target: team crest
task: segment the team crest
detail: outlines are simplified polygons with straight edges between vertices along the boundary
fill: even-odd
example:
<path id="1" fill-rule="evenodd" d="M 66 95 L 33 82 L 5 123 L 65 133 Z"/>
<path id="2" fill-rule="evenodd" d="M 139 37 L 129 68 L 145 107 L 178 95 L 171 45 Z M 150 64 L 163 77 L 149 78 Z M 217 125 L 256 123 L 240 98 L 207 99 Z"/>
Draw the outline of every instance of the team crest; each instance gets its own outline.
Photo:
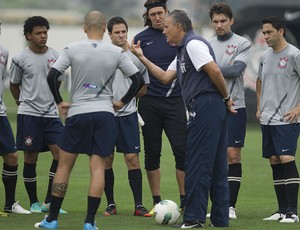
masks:
<path id="1" fill-rule="evenodd" d="M 228 54 L 230 56 L 234 54 L 236 50 L 236 46 L 234 45 L 228 45 L 227 47 L 226 54 Z"/>
<path id="2" fill-rule="evenodd" d="M 25 145 L 27 146 L 31 146 L 32 144 L 33 138 L 29 136 L 27 137 L 25 137 Z"/>
<path id="3" fill-rule="evenodd" d="M 280 60 L 278 64 L 277 65 L 278 68 L 281 69 L 286 69 L 287 65 L 288 59 L 287 57 L 282 57 L 284 58 L 280 58 Z"/>
<path id="4" fill-rule="evenodd" d="M 53 58 L 49 59 L 48 60 L 48 69 L 50 69 L 55 62 L 56 60 Z"/>

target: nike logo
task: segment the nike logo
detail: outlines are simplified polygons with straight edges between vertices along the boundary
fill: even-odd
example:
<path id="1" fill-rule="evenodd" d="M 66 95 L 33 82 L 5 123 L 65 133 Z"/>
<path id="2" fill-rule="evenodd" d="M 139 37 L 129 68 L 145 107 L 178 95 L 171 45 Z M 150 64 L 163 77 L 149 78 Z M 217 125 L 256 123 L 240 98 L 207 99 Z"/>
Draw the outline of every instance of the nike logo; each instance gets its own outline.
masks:
<path id="1" fill-rule="evenodd" d="M 286 152 L 290 150 L 291 149 L 282 149 L 282 152 Z"/>
<path id="2" fill-rule="evenodd" d="M 235 141 L 236 144 L 243 142 L 240 140 L 239 141 Z"/>
<path id="3" fill-rule="evenodd" d="M 135 146 L 135 149 L 139 149 L 140 147 L 139 146 Z"/>
<path id="4" fill-rule="evenodd" d="M 150 41 L 152 42 L 147 42 L 146 44 L 147 46 L 153 43 L 155 41 Z"/>
<path id="5" fill-rule="evenodd" d="M 188 225 L 184 224 L 180 227 L 183 229 L 187 229 L 196 227 L 200 226 L 198 227 L 200 228 L 204 227 L 202 226 L 198 223 L 194 223 L 196 224 L 192 224 Z"/>
<path id="6" fill-rule="evenodd" d="M 292 21 L 300 17 L 300 11 L 293 12 L 287 11 L 284 13 L 284 18 L 288 21 Z"/>
<path id="7" fill-rule="evenodd" d="M 30 64 L 28 65 L 26 66 L 29 67 L 30 67 L 34 64 Z"/>

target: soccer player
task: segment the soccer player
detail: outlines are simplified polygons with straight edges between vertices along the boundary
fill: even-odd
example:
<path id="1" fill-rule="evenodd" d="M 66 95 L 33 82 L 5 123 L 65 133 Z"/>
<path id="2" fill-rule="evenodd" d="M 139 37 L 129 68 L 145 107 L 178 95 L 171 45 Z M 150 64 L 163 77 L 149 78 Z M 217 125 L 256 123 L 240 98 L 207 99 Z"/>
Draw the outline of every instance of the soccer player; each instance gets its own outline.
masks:
<path id="1" fill-rule="evenodd" d="M 4 85 L 3 81 L 7 75 L 7 64 L 9 53 L 6 47 L 0 44 L 0 154 L 3 158 L 2 179 L 5 191 L 5 202 L 4 209 L 5 213 L 0 212 L 0 216 L 8 216 L 7 212 L 21 214 L 30 214 L 31 212 L 22 208 L 20 204 L 15 200 L 15 194 L 17 182 L 18 172 L 18 155 L 16 151 L 15 141 L 12 130 L 10 124 L 6 115 L 6 109 L 5 105 L 3 101 Z M 0 23 L 0 35 L 1 33 L 1 21 Z"/>
<path id="2" fill-rule="evenodd" d="M 262 30 L 266 43 L 270 48 L 265 51 L 261 57 L 256 85 L 257 103 L 257 111 L 256 116 L 260 120 L 262 135 L 262 156 L 269 159 L 273 175 L 273 182 L 278 204 L 278 211 L 263 220 L 280 220 L 280 223 L 294 223 L 299 222 L 297 211 L 299 184 L 299 175 L 295 161 L 295 157 L 299 132 L 299 125 L 300 105 L 299 101 L 300 95 L 300 53 L 298 48 L 288 43 L 285 39 L 286 29 L 284 20 L 276 15 L 262 20 Z"/>
<path id="3" fill-rule="evenodd" d="M 147 217 L 151 216 L 146 208 L 142 205 L 142 173 L 140 167 L 139 157 L 140 147 L 139 127 L 137 114 L 136 99 L 134 98 L 120 110 L 116 111 L 115 116 L 117 126 L 118 134 L 116 145 L 116 151 L 124 153 L 124 157 L 128 170 L 128 180 L 133 194 L 135 206 L 134 215 Z M 127 54 L 142 74 L 145 82 L 145 84 L 149 84 L 149 76 L 146 68 L 138 59 L 135 55 L 130 52 L 127 45 L 128 24 L 122 17 L 112 17 L 107 24 L 108 33 L 113 44 L 122 48 Z M 117 212 L 116 205 L 114 199 L 114 174 L 112 166 L 113 165 L 114 153 L 108 159 L 106 163 L 105 178 L 105 192 L 108 205 L 104 213 L 105 216 L 115 215 Z M 120 100 L 129 88 L 131 83 L 131 79 L 125 79 L 121 71 L 117 70 L 115 76 L 113 83 L 113 96 L 115 100 Z M 142 89 L 139 92 L 137 96 L 141 97 L 147 92 L 147 85 L 144 85 Z"/>
<path id="4" fill-rule="evenodd" d="M 36 213 L 45 212 L 49 211 L 50 199 L 52 183 L 58 164 L 58 153 L 57 140 L 61 133 L 63 126 L 59 116 L 56 104 L 47 83 L 47 75 L 52 65 L 56 60 L 59 54 L 52 48 L 47 46 L 48 30 L 50 29 L 49 22 L 44 18 L 40 16 L 34 16 L 28 18 L 24 23 L 24 35 L 28 43 L 28 47 L 13 57 L 11 67 L 10 89 L 18 107 L 17 124 L 17 150 L 24 150 L 24 160 L 23 179 L 30 202 L 30 211 Z M 40 203 L 37 194 L 37 176 L 36 169 L 38 157 L 40 152 L 50 151 L 52 152 L 53 158 L 49 173 L 49 177 L 47 194 L 43 203 Z M 62 209 L 61 212 L 66 213 Z"/>
<path id="5" fill-rule="evenodd" d="M 51 69 L 48 76 L 48 82 L 52 93 L 59 108 L 61 114 L 66 117 L 65 126 L 58 143 L 59 147 L 59 165 L 54 179 L 51 200 L 50 215 L 40 222 L 35 224 L 35 228 L 43 228 L 54 229 L 58 228 L 58 217 L 59 211 L 67 190 L 69 177 L 77 158 L 78 154 L 83 153 L 89 155 L 89 164 L 91 177 L 87 199 L 87 212 L 84 224 L 84 230 L 94 230 L 98 229 L 95 224 L 95 216 L 101 201 L 104 185 L 105 164 L 106 160 L 113 152 L 117 137 L 117 132 L 114 114 L 114 109 L 119 110 L 126 104 L 130 102 L 135 95 L 144 84 L 143 77 L 124 50 L 119 47 L 107 43 L 102 40 L 106 29 L 106 22 L 105 17 L 100 11 L 91 11 L 85 17 L 83 29 L 87 35 L 87 39 L 69 44 L 63 51 L 56 62 Z M 112 101 L 113 93 L 112 85 L 115 72 L 118 68 L 124 78 L 130 78 L 132 82 L 128 90 L 119 101 Z M 64 102 L 60 94 L 58 84 L 58 77 L 71 65 L 71 79 L 70 103 Z"/>
<path id="6" fill-rule="evenodd" d="M 175 159 L 175 163 L 176 177 L 178 185 L 180 197 L 180 208 L 183 209 L 185 196 L 184 185 L 184 159 L 186 151 L 186 113 L 181 93 L 181 89 L 177 80 L 175 80 L 165 85 L 158 80 L 149 71 L 150 81 L 148 87 L 147 94 L 143 97 L 139 99 L 139 103 L 138 110 L 145 123 L 142 127 L 142 131 L 144 143 L 145 159 L 145 167 L 154 205 L 161 201 L 160 180 L 161 182 L 160 161 L 162 146 L 162 133 L 164 131 L 170 143 Z M 176 47 L 166 41 L 165 37 L 162 32 L 164 27 L 165 16 L 167 15 L 168 11 L 166 4 L 167 0 L 147 0 L 144 5 L 146 10 L 143 16 L 145 21 L 144 25 L 149 27 L 134 37 L 135 42 L 141 40 L 141 47 L 146 57 L 161 68 L 165 70 L 175 57 L 176 53 Z"/>
<path id="7" fill-rule="evenodd" d="M 230 197 L 229 218 L 236 219 L 236 211 L 235 207 L 241 183 L 242 177 L 241 150 L 244 145 L 246 130 L 246 118 L 245 97 L 244 82 L 243 78 L 249 57 L 249 55 L 251 44 L 248 40 L 232 32 L 231 27 L 234 22 L 233 14 L 230 6 L 224 3 L 217 3 L 211 6 L 209 13 L 216 35 L 216 36 L 211 39 L 210 43 L 214 51 L 216 58 L 216 62 L 220 68 L 225 79 L 228 91 L 234 103 L 233 109 L 237 110 L 237 114 L 228 114 L 228 146 L 227 150 L 228 168 L 228 180 L 230 192 Z"/>
<path id="8" fill-rule="evenodd" d="M 177 56 L 165 71 L 153 63 L 143 55 L 140 40 L 136 44 L 132 44 L 132 52 L 137 55 L 142 62 L 155 77 L 164 83 L 167 83 L 177 78 L 182 88 L 182 93 L 184 101 L 189 113 L 188 127 L 187 150 L 185 161 L 185 185 L 186 199 L 182 228 L 202 228 L 206 220 L 206 215 L 208 200 L 208 195 L 211 190 L 212 201 L 211 220 L 214 227 L 227 227 L 229 223 L 228 219 L 229 201 L 229 194 L 227 176 L 227 156 L 226 152 L 227 142 L 227 121 L 226 116 L 228 111 L 236 113 L 232 107 L 232 101 L 228 93 L 225 81 L 219 68 L 214 60 L 214 53 L 209 43 L 204 39 L 193 32 L 192 23 L 186 12 L 181 10 L 174 10 L 166 16 L 163 33 L 166 37 L 168 43 L 173 43 L 177 45 Z"/>

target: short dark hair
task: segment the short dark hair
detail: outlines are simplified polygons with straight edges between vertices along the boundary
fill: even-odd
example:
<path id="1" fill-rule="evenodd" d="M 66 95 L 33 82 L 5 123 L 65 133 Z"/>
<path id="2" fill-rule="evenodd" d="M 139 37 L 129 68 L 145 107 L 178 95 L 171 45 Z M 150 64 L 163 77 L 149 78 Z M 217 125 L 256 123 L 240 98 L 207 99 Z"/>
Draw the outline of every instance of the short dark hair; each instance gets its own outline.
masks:
<path id="1" fill-rule="evenodd" d="M 45 26 L 49 31 L 50 27 L 49 22 L 44 17 L 40 16 L 32 16 L 34 17 L 29 17 L 25 20 L 23 28 L 24 35 L 26 39 L 27 40 L 28 40 L 26 34 L 28 33 L 32 33 L 34 27 L 41 27 Z"/>
<path id="2" fill-rule="evenodd" d="M 233 13 L 229 5 L 224 3 L 216 3 L 212 5 L 209 12 L 210 18 L 211 20 L 213 15 L 214 14 L 223 14 L 230 19 L 234 18 L 233 17 Z"/>
<path id="3" fill-rule="evenodd" d="M 114 17 L 112 18 L 108 21 L 107 26 L 108 32 L 110 32 L 111 33 L 113 29 L 113 26 L 119 24 L 124 24 L 126 28 L 127 32 L 128 30 L 128 25 L 126 21 L 121 17 Z"/>
<path id="4" fill-rule="evenodd" d="M 184 32 L 187 32 L 193 29 L 191 20 L 188 15 L 184 10 L 174 10 L 170 13 L 169 13 L 167 17 L 172 17 L 173 22 L 181 24 Z"/>
<path id="5" fill-rule="evenodd" d="M 271 24 L 273 28 L 274 28 L 278 31 L 279 29 L 283 29 L 284 31 L 283 35 L 285 38 L 286 31 L 286 27 L 284 19 L 278 16 L 269 16 L 271 17 L 264 18 L 262 21 L 262 25 L 267 24 Z"/>
<path id="6" fill-rule="evenodd" d="M 160 6 L 163 7 L 166 12 L 167 12 L 167 3 L 166 5 L 167 0 L 147 0 L 144 5 L 144 6 L 146 9 L 146 10 L 143 15 L 144 21 L 144 26 L 147 26 L 152 27 L 152 25 L 151 21 L 148 16 L 148 12 L 151 8 Z"/>

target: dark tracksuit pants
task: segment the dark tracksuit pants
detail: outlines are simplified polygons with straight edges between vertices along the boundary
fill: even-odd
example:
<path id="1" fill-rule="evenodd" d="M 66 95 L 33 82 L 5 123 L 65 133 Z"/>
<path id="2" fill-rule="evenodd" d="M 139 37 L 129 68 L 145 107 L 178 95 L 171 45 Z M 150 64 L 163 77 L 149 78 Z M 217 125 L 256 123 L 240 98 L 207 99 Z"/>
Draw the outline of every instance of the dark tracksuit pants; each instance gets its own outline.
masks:
<path id="1" fill-rule="evenodd" d="M 229 223 L 228 219 L 229 203 L 229 191 L 227 177 L 227 125 L 226 118 L 227 110 L 225 105 L 218 93 L 208 93 L 197 96 L 188 108 L 191 117 L 190 118 L 188 124 L 187 155 L 186 154 L 185 165 L 186 173 L 185 182 L 186 202 L 183 221 L 193 221 L 197 220 L 203 223 L 206 221 L 206 217 L 209 193 L 211 192 L 212 203 L 211 216 L 211 222 L 216 227 L 226 227 Z"/>

